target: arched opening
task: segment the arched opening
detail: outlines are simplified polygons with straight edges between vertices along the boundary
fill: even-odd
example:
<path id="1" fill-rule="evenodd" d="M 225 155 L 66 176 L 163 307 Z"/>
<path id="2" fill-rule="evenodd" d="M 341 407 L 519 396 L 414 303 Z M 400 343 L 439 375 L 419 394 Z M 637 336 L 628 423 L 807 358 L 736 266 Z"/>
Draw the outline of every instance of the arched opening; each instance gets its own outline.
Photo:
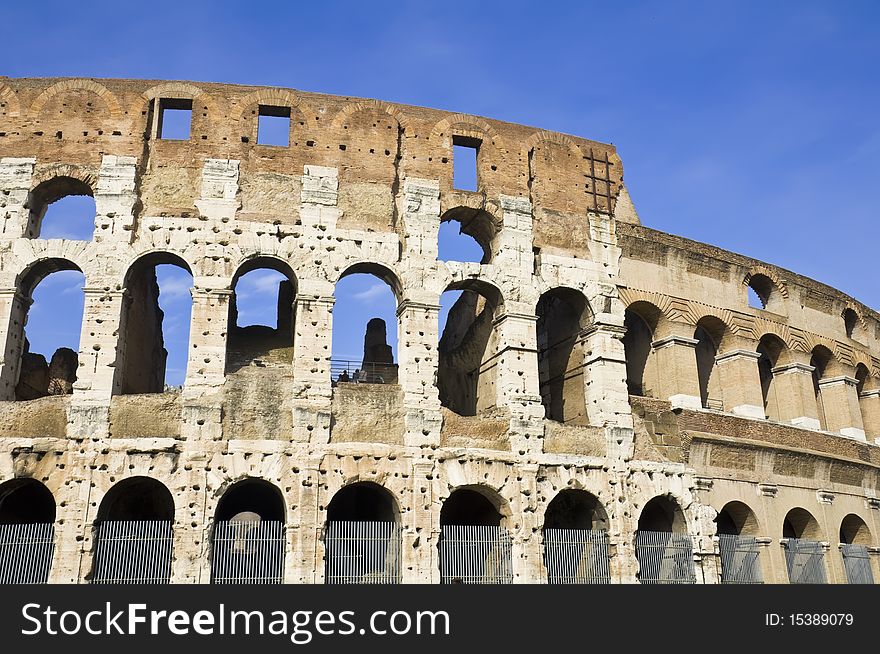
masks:
<path id="1" fill-rule="evenodd" d="M 498 231 L 494 218 L 485 210 L 466 207 L 456 207 L 445 212 L 442 217 L 438 237 L 438 260 L 483 263 L 490 263 L 494 249 L 494 240 Z"/>
<path id="2" fill-rule="evenodd" d="M 857 338 L 859 335 L 860 320 L 858 315 L 852 308 L 847 308 L 842 312 L 842 316 L 844 323 L 845 332 L 848 338 Z"/>
<path id="3" fill-rule="evenodd" d="M 29 478 L 19 478 L 0 483 L 0 584 L 41 584 L 47 582 L 54 552 L 54 525 L 56 510 L 55 500 L 48 488 L 37 480 Z"/>
<path id="4" fill-rule="evenodd" d="M 401 570 L 400 554 L 401 544 L 401 530 L 398 520 L 398 508 L 393 496 L 385 488 L 370 482 L 359 482 L 344 487 L 335 494 L 327 509 L 325 568 L 325 582 L 329 584 L 340 584 L 400 583 Z"/>
<path id="5" fill-rule="evenodd" d="M 757 540 L 758 532 L 757 520 L 753 511 L 743 502 L 733 501 L 726 504 L 718 514 L 716 520 L 722 570 L 721 578 L 723 583 L 762 583 L 762 575 L 759 560 L 760 547 Z"/>
<path id="6" fill-rule="evenodd" d="M 780 421 L 779 402 L 777 396 L 773 370 L 780 363 L 780 359 L 785 349 L 785 343 L 777 336 L 770 334 L 765 334 L 760 340 L 756 350 L 759 355 L 758 366 L 765 414 L 768 419 Z"/>
<path id="7" fill-rule="evenodd" d="M 685 516 L 677 502 L 669 496 L 659 496 L 650 500 L 643 509 L 639 519 L 635 540 L 636 557 L 639 563 L 639 582 L 645 584 L 686 584 L 695 582 L 692 539 L 687 532 Z"/>
<path id="8" fill-rule="evenodd" d="M 693 337 L 697 340 L 695 352 L 701 401 L 703 407 L 708 409 L 723 410 L 722 386 L 716 370 L 716 357 L 728 327 L 719 319 L 712 316 L 707 316 L 698 321 Z"/>
<path id="9" fill-rule="evenodd" d="M 503 523 L 502 507 L 506 506 L 503 500 L 490 489 L 475 486 L 456 489 L 443 504 L 440 515 L 441 535 L 439 543 L 441 583 L 486 583 L 491 584 L 512 583 L 512 545 L 510 535 Z"/>
<path id="10" fill-rule="evenodd" d="M 30 192 L 28 199 L 29 219 L 25 236 L 31 238 L 81 240 L 88 241 L 93 239 L 97 211 L 92 189 L 87 183 L 71 177 L 61 176 L 43 182 Z"/>
<path id="11" fill-rule="evenodd" d="M 583 490 L 567 489 L 558 493 L 545 510 L 543 534 L 544 538 L 544 558 L 549 584 L 602 584 L 611 583 L 607 529 L 607 514 L 595 496 Z"/>
<path id="12" fill-rule="evenodd" d="M 19 364 L 4 370 L 4 386 L 6 393 L 20 400 L 29 400 L 52 395 L 71 394 L 77 377 L 78 355 L 84 308 L 84 275 L 74 263 L 61 259 L 49 259 L 40 261 L 23 274 L 17 287 L 22 298 L 14 298 L 7 335 L 7 359 Z"/>
<path id="13" fill-rule="evenodd" d="M 91 581 L 97 584 L 139 583 L 156 584 L 166 584 L 170 581 L 171 571 L 174 509 L 174 500 L 168 489 L 160 482 L 149 477 L 137 476 L 120 481 L 107 492 L 100 505 L 95 523 L 95 550 Z"/>
<path id="14" fill-rule="evenodd" d="M 441 405 L 461 416 L 473 416 L 490 411 L 496 406 L 497 396 L 496 382 L 497 376 L 496 356 L 497 348 L 497 336 L 494 321 L 501 311 L 502 296 L 494 286 L 475 280 L 451 285 L 441 296 L 440 302 L 437 388 Z"/>
<path id="15" fill-rule="evenodd" d="M 261 367 L 260 374 L 265 376 L 267 367 L 288 369 L 293 360 L 293 339 L 295 316 L 296 281 L 292 270 L 285 262 L 269 257 L 255 257 L 241 265 L 232 280 L 232 294 L 229 304 L 226 369 L 228 375 L 253 366 Z"/>
<path id="16" fill-rule="evenodd" d="M 782 532 L 789 578 L 789 582 L 793 584 L 814 583 L 826 583 L 826 577 L 824 561 L 824 545 L 820 542 L 821 536 L 821 529 L 816 519 L 806 510 L 798 507 L 790 510 L 784 519 Z"/>
<path id="17" fill-rule="evenodd" d="M 333 336 L 331 362 L 331 376 L 334 384 L 398 384 L 397 347 L 397 304 L 399 285 L 394 274 L 380 265 L 362 264 L 348 269 L 338 281 L 334 290 L 335 302 L 333 310 Z M 345 390 L 353 388 L 346 385 Z"/>
<path id="18" fill-rule="evenodd" d="M 855 514 L 848 514 L 841 523 L 839 536 L 840 548 L 848 583 L 853 584 L 874 584 L 868 547 L 872 545 L 872 539 L 870 531 L 864 520 Z"/>
<path id="19" fill-rule="evenodd" d="M 542 293 L 537 305 L 537 337 L 540 390 L 546 418 L 565 423 L 584 425 L 589 424 L 585 400 L 584 359 L 584 344 L 580 334 L 592 323 L 592 313 L 586 298 L 582 293 L 566 288 L 558 288 Z"/>
<path id="20" fill-rule="evenodd" d="M 763 274 L 753 274 L 748 279 L 748 286 L 747 293 L 749 300 L 749 305 L 753 308 L 761 309 L 780 314 L 784 313 L 784 299 L 781 293 L 771 278 Z"/>
<path id="21" fill-rule="evenodd" d="M 855 373 L 856 385 L 856 393 L 858 398 L 861 415 L 865 431 L 870 436 L 880 435 L 880 412 L 874 408 L 878 405 L 878 396 L 880 392 L 877 388 L 876 380 L 872 377 L 868 368 L 864 363 L 859 363 L 856 367 Z"/>
<path id="22" fill-rule="evenodd" d="M 282 584 L 284 567 L 286 511 L 283 496 L 277 487 L 262 479 L 248 478 L 234 484 L 226 490 L 217 505 L 212 533 L 211 579 L 214 584 L 234 584 L 251 583 Z"/>
<path id="23" fill-rule="evenodd" d="M 818 413 L 818 417 L 821 429 L 828 429 L 827 425 L 825 409 L 820 386 L 820 381 L 825 377 L 829 366 L 834 359 L 833 354 L 829 349 L 823 346 L 817 346 L 813 349 L 809 366 L 813 367 L 812 376 L 813 389 Z"/>
<path id="24" fill-rule="evenodd" d="M 116 372 L 116 387 L 121 394 L 156 393 L 181 387 L 186 374 L 192 305 L 191 289 L 194 283 L 191 272 L 184 259 L 169 253 L 153 253 L 137 260 L 128 271 L 125 281 L 125 294 L 120 323 L 120 334 Z"/>
<path id="25" fill-rule="evenodd" d="M 626 330 L 623 339 L 626 362 L 628 394 L 637 396 L 656 397 L 657 383 L 652 344 L 654 340 L 654 334 L 662 314 L 658 308 L 646 302 L 636 302 L 626 309 L 624 325 Z"/>

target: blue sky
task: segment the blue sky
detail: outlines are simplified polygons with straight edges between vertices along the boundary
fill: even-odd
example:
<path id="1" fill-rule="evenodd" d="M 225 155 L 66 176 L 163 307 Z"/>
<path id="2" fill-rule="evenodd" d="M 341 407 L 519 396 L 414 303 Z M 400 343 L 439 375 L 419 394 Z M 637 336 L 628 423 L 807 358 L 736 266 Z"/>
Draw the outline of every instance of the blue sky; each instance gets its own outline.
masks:
<path id="1" fill-rule="evenodd" d="M 481 2 L 261 3 L 157 3 L 14 3 L 3 9 L 8 29 L 0 43 L 0 73 L 11 76 L 80 76 L 182 79 L 291 87 L 310 91 L 368 97 L 482 115 L 614 143 L 622 156 L 628 186 L 644 225 L 714 244 L 789 268 L 842 290 L 880 309 L 877 259 L 880 204 L 880 73 L 880 4 L 873 2 L 628 2 Z M 360 354 L 359 338 L 350 336 L 346 354 Z M 352 296 L 366 291 L 353 285 Z"/>

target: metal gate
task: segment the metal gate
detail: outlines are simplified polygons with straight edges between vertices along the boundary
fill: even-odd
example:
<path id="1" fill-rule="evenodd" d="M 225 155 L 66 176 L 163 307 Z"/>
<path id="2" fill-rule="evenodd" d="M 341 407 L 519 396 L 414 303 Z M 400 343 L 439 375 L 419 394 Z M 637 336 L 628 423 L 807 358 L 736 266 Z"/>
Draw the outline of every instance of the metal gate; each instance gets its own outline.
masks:
<path id="1" fill-rule="evenodd" d="M 841 551 L 848 582 L 850 584 L 872 584 L 874 583 L 868 551 L 865 545 L 849 544 L 841 544 Z"/>
<path id="2" fill-rule="evenodd" d="M 512 542 L 509 532 L 501 526 L 444 525 L 441 526 L 440 561 L 441 583 L 492 584 L 506 584 L 512 582 Z"/>
<path id="3" fill-rule="evenodd" d="M 0 584 L 43 584 L 47 582 L 54 552 L 54 523 L 32 523 L 30 524 L 8 524 L 0 525 Z"/>
<path id="4" fill-rule="evenodd" d="M 695 583 L 695 576 L 692 541 L 689 535 L 670 532 L 640 531 L 635 534 L 636 555 L 640 565 L 639 578 L 641 584 L 686 584 Z"/>
<path id="5" fill-rule="evenodd" d="M 721 577 L 722 583 L 731 583 L 748 584 L 763 583 L 759 559 L 760 548 L 755 537 L 726 534 L 719 534 L 719 540 L 722 570 Z"/>
<path id="6" fill-rule="evenodd" d="M 212 584 L 281 584 L 283 580 L 285 547 L 285 526 L 283 522 L 262 520 L 244 521 L 218 521 L 213 525 L 212 544 Z"/>
<path id="7" fill-rule="evenodd" d="M 325 584 L 400 584 L 401 566 L 400 559 L 402 526 L 393 522 L 343 521 L 332 521 L 327 524 L 325 543 Z"/>
<path id="8" fill-rule="evenodd" d="M 171 521 L 104 521 L 96 525 L 96 541 L 92 583 L 99 584 L 169 584 L 171 572 L 172 548 L 173 533 Z"/>
<path id="9" fill-rule="evenodd" d="M 546 528 L 544 532 L 544 558 L 549 584 L 611 584 L 608 538 L 607 532 L 602 530 L 565 529 Z"/>
<path id="10" fill-rule="evenodd" d="M 810 540 L 789 538 L 783 542 L 785 550 L 789 579 L 790 584 L 826 584 L 824 561 L 824 548 L 820 542 Z"/>

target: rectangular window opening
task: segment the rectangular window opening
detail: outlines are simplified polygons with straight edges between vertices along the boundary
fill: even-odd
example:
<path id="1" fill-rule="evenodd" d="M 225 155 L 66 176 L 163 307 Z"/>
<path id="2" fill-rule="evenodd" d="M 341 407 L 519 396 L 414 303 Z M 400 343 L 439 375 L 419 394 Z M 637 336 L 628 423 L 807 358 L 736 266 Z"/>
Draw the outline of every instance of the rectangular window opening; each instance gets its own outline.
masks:
<path id="1" fill-rule="evenodd" d="M 264 106 L 262 104 L 259 108 L 257 132 L 257 144 L 262 145 L 278 146 L 285 147 L 289 146 L 289 138 L 291 122 L 291 111 L 289 107 Z"/>
<path id="2" fill-rule="evenodd" d="M 478 182 L 477 163 L 479 148 L 481 140 L 467 137 L 453 136 L 453 187 L 459 190 L 478 191 Z"/>
<path id="3" fill-rule="evenodd" d="M 192 99 L 170 99 L 162 98 L 159 102 L 159 111 L 157 133 L 159 139 L 168 140 L 190 140 L 192 114 Z"/>

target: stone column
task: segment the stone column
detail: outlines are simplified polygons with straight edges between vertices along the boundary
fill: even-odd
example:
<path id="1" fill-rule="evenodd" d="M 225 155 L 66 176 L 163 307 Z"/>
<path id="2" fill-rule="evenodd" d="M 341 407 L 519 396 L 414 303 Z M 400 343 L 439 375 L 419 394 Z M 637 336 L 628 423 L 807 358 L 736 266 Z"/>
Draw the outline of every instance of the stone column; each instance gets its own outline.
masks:
<path id="1" fill-rule="evenodd" d="M 413 463 L 411 484 L 412 492 L 412 505 L 408 520 L 403 523 L 404 532 L 402 541 L 403 549 L 401 559 L 403 583 L 440 583 L 437 544 L 437 535 L 434 529 L 434 524 L 439 518 L 433 508 L 433 485 L 432 478 L 435 465 L 429 461 L 421 460 Z"/>
<path id="2" fill-rule="evenodd" d="M 812 375 L 815 367 L 799 362 L 794 362 L 778 366 L 772 369 L 773 377 L 772 383 L 776 396 L 780 421 L 787 422 L 808 429 L 819 429 L 818 409 L 814 391 Z"/>
<path id="3" fill-rule="evenodd" d="M 507 408 L 510 412 L 511 421 L 509 434 L 512 451 L 516 452 L 537 454 L 543 452 L 543 425 L 544 409 L 540 395 L 536 328 L 537 318 L 530 307 L 518 302 L 505 302 L 505 313 L 496 317 L 493 323 L 496 347 L 493 357 L 496 373 L 495 381 L 496 406 Z"/>
<path id="4" fill-rule="evenodd" d="M 399 364 L 398 378 L 403 392 L 405 439 L 406 445 L 439 445 L 441 418 L 439 394 L 436 384 L 438 365 L 438 325 L 439 305 L 406 299 L 399 302 L 397 313 L 399 327 L 398 332 Z"/>
<path id="5" fill-rule="evenodd" d="M 658 370 L 660 396 L 670 401 L 673 407 L 696 409 L 702 408 L 695 349 L 698 339 L 676 335 L 669 335 L 653 342 L 652 346 Z"/>
<path id="6" fill-rule="evenodd" d="M 84 537 L 93 530 L 89 517 L 89 501 L 91 489 L 91 470 L 78 470 L 76 475 L 71 475 L 70 483 L 62 484 L 54 492 L 57 510 L 54 537 L 54 551 L 53 560 L 48 579 L 48 583 L 79 583 L 83 555 Z M 82 572 L 83 576 L 88 572 L 87 568 Z M 72 471 L 73 467 L 67 462 Z"/>
<path id="7" fill-rule="evenodd" d="M 14 400 L 24 340 L 24 325 L 28 309 L 32 301 L 13 288 L 0 289 L 0 325 L 3 329 L 0 333 L 0 342 L 3 346 L 2 355 L 0 362 L 0 400 Z"/>
<path id="8" fill-rule="evenodd" d="M 135 232 L 134 217 L 134 209 L 138 200 L 136 192 L 136 158 L 128 156 L 103 155 L 95 196 L 96 212 L 94 238 L 95 242 L 112 241 L 128 243 L 133 241 Z"/>
<path id="9" fill-rule="evenodd" d="M 547 575 L 543 554 L 543 539 L 540 527 L 544 518 L 537 512 L 537 478 L 539 470 L 539 465 L 529 463 L 520 466 L 520 497 L 518 513 L 520 521 L 520 527 L 517 533 L 513 534 L 514 538 L 512 555 L 513 559 L 513 568 L 516 583 L 530 583 L 547 584 Z"/>
<path id="10" fill-rule="evenodd" d="M 295 300 L 293 376 L 294 400 L 293 439 L 300 442 L 328 443 L 330 439 L 330 420 L 332 399 L 331 364 L 333 318 L 332 313 L 335 300 L 332 285 L 325 281 L 304 279 L 299 281 L 299 289 Z"/>
<path id="11" fill-rule="evenodd" d="M 614 322 L 597 321 L 578 336 L 584 350 L 584 381 L 585 403 L 590 425 L 599 426 L 612 426 L 632 428 L 633 422 L 626 384 L 626 365 L 625 354 L 622 339 L 626 328 Z"/>
<path id="12" fill-rule="evenodd" d="M 880 388 L 876 389 L 862 391 L 859 397 L 859 404 L 866 436 L 869 440 L 880 438 Z"/>
<path id="13" fill-rule="evenodd" d="M 860 440 L 867 440 L 861 414 L 857 387 L 858 379 L 845 375 L 819 379 L 819 390 L 825 417 L 825 427 L 828 431 L 837 432 L 844 436 Z"/>
<path id="14" fill-rule="evenodd" d="M 716 368 L 720 378 L 720 385 L 722 389 L 724 410 L 735 415 L 761 419 L 765 418 L 765 413 L 758 364 L 760 353 L 744 349 L 733 349 L 716 356 Z"/>
<path id="15" fill-rule="evenodd" d="M 21 238 L 25 235 L 29 221 L 28 199 L 36 158 L 21 158 L 5 157 L 0 159 L 0 239 L 12 239 Z"/>

